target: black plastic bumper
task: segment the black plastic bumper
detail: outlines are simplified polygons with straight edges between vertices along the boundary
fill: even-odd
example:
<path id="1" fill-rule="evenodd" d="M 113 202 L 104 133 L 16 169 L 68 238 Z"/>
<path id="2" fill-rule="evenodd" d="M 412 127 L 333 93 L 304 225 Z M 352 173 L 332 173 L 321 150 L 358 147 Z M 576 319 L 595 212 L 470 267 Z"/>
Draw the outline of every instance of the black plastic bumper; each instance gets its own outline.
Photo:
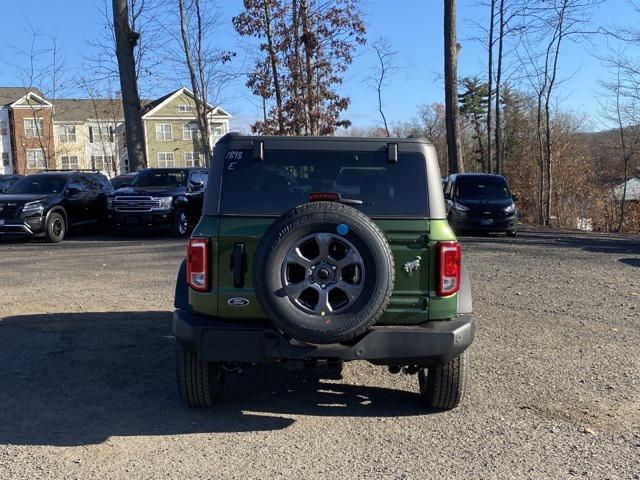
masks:
<path id="1" fill-rule="evenodd" d="M 256 363 L 265 363 L 280 360 L 308 360 L 319 359 L 366 360 L 372 363 L 388 365 L 418 365 L 422 366 L 442 364 L 460 355 L 473 341 L 475 330 L 475 322 L 472 314 L 459 315 L 456 319 L 445 321 L 433 321 L 417 326 L 374 326 L 367 333 L 348 344 L 314 345 L 299 342 L 281 333 L 268 323 L 226 322 L 216 317 L 197 315 L 177 308 L 174 312 L 173 327 L 174 335 L 185 347 L 196 353 L 201 361 Z"/>

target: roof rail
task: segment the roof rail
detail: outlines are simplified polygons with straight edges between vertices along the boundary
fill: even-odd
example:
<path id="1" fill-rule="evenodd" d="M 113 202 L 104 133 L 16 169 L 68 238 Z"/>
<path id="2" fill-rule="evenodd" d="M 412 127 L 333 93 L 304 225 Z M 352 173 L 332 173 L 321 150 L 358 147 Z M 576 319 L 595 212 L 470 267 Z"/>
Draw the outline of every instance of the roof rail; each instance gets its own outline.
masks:
<path id="1" fill-rule="evenodd" d="M 98 173 L 101 171 L 97 169 L 45 169 L 40 171 L 49 172 L 79 172 L 77 173 L 86 172 Z"/>

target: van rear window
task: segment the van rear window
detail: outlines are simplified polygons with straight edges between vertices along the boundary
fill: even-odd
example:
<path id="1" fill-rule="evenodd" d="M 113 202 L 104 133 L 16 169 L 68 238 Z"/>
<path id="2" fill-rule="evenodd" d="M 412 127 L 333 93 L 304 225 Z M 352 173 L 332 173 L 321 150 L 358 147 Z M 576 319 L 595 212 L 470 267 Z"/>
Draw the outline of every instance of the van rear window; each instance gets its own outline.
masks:
<path id="1" fill-rule="evenodd" d="M 412 217 L 423 218 L 428 215 L 428 202 L 425 159 L 421 153 L 400 153 L 397 163 L 388 163 L 386 152 L 322 151 L 266 150 L 264 161 L 254 161 L 251 150 L 229 150 L 225 156 L 221 190 L 220 213 L 243 215 L 279 215 L 291 208 L 309 201 L 311 194 L 319 192 L 333 192 L 341 194 L 341 198 L 356 201 L 352 206 L 373 217 Z"/>

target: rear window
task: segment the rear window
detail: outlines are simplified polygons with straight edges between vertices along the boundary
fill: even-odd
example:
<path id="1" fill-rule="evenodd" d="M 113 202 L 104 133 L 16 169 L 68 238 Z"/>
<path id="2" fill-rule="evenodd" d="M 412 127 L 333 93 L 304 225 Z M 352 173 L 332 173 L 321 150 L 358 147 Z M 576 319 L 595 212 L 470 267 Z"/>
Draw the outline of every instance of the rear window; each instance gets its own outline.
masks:
<path id="1" fill-rule="evenodd" d="M 362 205 L 352 205 L 370 216 L 385 217 L 426 217 L 428 213 L 425 158 L 421 153 L 400 153 L 398 163 L 388 163 L 386 152 L 320 151 L 266 150 L 264 161 L 254 161 L 250 150 L 231 150 L 225 155 L 220 207 L 221 214 L 260 215 L 279 215 L 291 208 L 309 201 L 310 195 L 315 192 L 338 192 L 343 199 L 362 201 Z"/>

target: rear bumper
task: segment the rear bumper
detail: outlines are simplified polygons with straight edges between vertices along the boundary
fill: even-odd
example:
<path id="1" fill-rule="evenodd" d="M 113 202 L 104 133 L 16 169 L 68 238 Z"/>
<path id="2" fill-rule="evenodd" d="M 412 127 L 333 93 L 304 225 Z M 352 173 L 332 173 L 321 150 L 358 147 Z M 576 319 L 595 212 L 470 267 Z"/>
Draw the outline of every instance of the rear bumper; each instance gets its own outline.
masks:
<path id="1" fill-rule="evenodd" d="M 268 323 L 227 322 L 216 317 L 197 315 L 177 308 L 174 312 L 173 325 L 174 335 L 184 346 L 195 353 L 203 361 L 254 363 L 266 363 L 281 360 L 312 360 L 316 359 L 365 360 L 375 364 L 394 365 L 416 365 L 425 366 L 442 364 L 458 356 L 472 344 L 475 332 L 475 321 L 472 314 L 465 314 L 448 321 L 432 321 L 419 326 L 375 326 L 362 336 L 348 344 L 314 345 L 299 342 L 281 333 Z"/>

